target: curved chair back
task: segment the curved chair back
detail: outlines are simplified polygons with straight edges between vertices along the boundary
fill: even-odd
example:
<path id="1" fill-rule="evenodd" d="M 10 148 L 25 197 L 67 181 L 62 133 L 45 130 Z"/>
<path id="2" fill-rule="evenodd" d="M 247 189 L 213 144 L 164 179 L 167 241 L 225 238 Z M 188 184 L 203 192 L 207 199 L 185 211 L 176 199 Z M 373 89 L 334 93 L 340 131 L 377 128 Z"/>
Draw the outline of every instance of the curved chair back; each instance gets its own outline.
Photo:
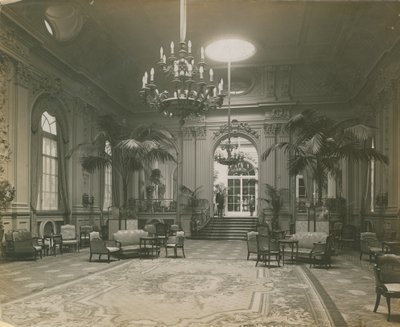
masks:
<path id="1" fill-rule="evenodd" d="M 66 225 L 62 225 L 60 229 L 60 233 L 62 236 L 63 240 L 70 240 L 75 239 L 77 238 L 75 226 L 73 225 L 68 224 Z"/>

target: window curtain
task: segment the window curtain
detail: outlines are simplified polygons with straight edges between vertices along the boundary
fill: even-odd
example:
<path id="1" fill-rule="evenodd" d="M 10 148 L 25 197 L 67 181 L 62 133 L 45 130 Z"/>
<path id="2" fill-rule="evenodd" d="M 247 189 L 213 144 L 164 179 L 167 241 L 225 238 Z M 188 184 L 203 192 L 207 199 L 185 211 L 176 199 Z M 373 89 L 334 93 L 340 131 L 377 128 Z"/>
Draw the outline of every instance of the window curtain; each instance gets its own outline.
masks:
<path id="1" fill-rule="evenodd" d="M 41 125 L 34 125 L 32 126 L 31 143 L 31 178 L 30 196 L 31 220 L 31 229 L 34 234 L 38 233 L 37 232 L 37 213 L 38 199 L 41 179 L 42 165 L 42 145 L 39 128 L 33 128 Z"/>
<path id="2" fill-rule="evenodd" d="M 121 178 L 119 175 L 115 170 L 116 169 L 112 169 L 112 206 L 115 207 L 120 207 L 120 184 L 121 186 L 120 179 Z"/>
<path id="3" fill-rule="evenodd" d="M 71 213 L 67 180 L 67 162 L 65 157 L 66 151 L 66 146 L 69 142 L 68 135 L 67 120 L 64 116 L 63 111 L 64 106 L 59 100 L 49 95 L 42 95 L 36 102 L 33 108 L 31 119 L 31 186 L 30 188 L 31 192 L 30 197 L 32 232 L 36 233 L 37 229 L 37 219 L 36 214 L 38 207 L 38 202 L 42 171 L 42 151 L 41 124 L 41 116 L 46 110 L 50 115 L 55 116 L 57 124 L 57 141 L 59 185 L 59 202 L 63 207 L 66 223 L 71 221 L 70 217 Z"/>
<path id="4" fill-rule="evenodd" d="M 58 187 L 59 191 L 59 197 L 60 195 L 59 201 L 62 205 L 65 213 L 65 221 L 67 224 L 71 223 L 71 211 L 69 197 L 68 189 L 67 170 L 67 162 L 65 157 L 66 153 L 66 146 L 68 143 L 68 139 L 64 137 L 64 131 L 61 126 L 61 121 L 60 117 L 56 113 L 57 127 L 57 139 L 58 161 L 58 165 L 59 183 Z"/>

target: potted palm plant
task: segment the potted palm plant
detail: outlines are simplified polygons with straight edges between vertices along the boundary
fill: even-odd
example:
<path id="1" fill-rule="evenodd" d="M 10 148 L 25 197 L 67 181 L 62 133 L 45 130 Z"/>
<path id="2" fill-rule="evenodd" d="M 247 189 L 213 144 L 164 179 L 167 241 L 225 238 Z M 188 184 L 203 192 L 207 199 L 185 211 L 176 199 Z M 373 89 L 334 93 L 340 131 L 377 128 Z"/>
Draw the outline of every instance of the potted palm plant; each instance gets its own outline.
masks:
<path id="1" fill-rule="evenodd" d="M 279 231 L 280 229 L 279 220 L 279 216 L 282 209 L 284 205 L 284 201 L 286 194 L 287 196 L 288 189 L 284 188 L 277 188 L 269 184 L 265 184 L 264 192 L 267 198 L 261 198 L 261 200 L 267 202 L 269 206 L 269 210 L 272 216 L 271 219 L 271 226 L 272 231 Z M 264 221 L 265 224 L 265 218 Z"/>
<path id="2" fill-rule="evenodd" d="M 107 167 L 112 167 L 112 172 L 120 177 L 122 185 L 122 215 L 127 212 L 128 202 L 128 188 L 129 178 L 132 173 L 143 169 L 147 169 L 155 162 L 175 161 L 175 158 L 171 151 L 175 146 L 172 134 L 166 130 L 153 125 L 141 125 L 135 128 L 131 128 L 124 124 L 119 123 L 111 116 L 100 116 L 97 120 L 97 124 L 99 132 L 94 138 L 91 144 L 85 144 L 85 150 L 81 155 L 81 164 L 84 170 L 90 172 Z M 119 207 L 119 203 L 113 198 L 113 206 Z M 120 220 L 119 224 L 121 229 L 121 215 L 119 215 Z M 106 145 L 110 147 L 110 151 L 106 150 Z M 113 188 L 117 188 L 117 185 L 112 184 Z"/>
<path id="3" fill-rule="evenodd" d="M 287 142 L 280 142 L 267 149 L 262 155 L 262 160 L 265 160 L 273 152 L 277 150 L 283 150 L 289 154 L 288 166 L 290 175 L 294 176 L 306 172 L 316 184 L 318 193 L 317 197 L 316 206 L 322 206 L 323 191 L 326 184 L 328 173 L 335 177 L 340 175 L 340 164 L 343 158 L 351 162 L 369 162 L 373 160 L 377 162 L 388 163 L 388 158 L 376 149 L 370 146 L 370 141 L 373 134 L 374 128 L 366 125 L 355 119 L 346 119 L 338 121 L 332 119 L 324 115 L 319 115 L 315 110 L 307 110 L 292 117 L 284 126 L 285 130 L 294 136 L 293 141 Z M 361 200 L 362 203 L 360 215 L 362 221 L 366 200 L 366 191 Z"/>

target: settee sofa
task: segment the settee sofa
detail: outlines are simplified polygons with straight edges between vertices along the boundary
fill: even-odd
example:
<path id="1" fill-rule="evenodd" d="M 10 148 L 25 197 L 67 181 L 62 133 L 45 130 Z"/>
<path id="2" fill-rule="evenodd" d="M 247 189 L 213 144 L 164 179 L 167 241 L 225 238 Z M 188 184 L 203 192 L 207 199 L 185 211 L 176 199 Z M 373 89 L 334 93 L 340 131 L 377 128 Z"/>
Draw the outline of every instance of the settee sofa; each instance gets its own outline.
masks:
<path id="1" fill-rule="evenodd" d="M 120 256 L 123 257 L 131 256 L 140 254 L 140 237 L 148 237 L 148 232 L 140 229 L 136 230 L 120 230 L 113 234 L 113 238 L 120 250 Z"/>
<path id="2" fill-rule="evenodd" d="M 316 243 L 323 244 L 327 244 L 328 234 L 324 232 L 298 232 L 289 236 L 289 240 L 293 240 L 298 241 L 298 258 L 304 258 L 309 259 L 310 255 L 314 248 Z"/>

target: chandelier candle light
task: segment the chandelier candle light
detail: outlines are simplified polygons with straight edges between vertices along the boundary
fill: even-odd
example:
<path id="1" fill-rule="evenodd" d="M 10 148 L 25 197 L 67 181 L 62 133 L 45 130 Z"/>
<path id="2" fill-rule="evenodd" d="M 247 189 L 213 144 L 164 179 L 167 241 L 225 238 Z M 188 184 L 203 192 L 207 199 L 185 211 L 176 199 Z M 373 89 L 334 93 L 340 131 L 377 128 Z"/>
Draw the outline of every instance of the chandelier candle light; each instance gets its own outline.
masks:
<path id="1" fill-rule="evenodd" d="M 222 106 L 224 96 L 223 91 L 223 80 L 221 79 L 217 87 L 214 83 L 214 73 L 212 68 L 208 69 L 208 78 L 206 78 L 207 71 L 205 59 L 205 52 L 203 47 L 201 47 L 200 54 L 200 59 L 197 64 L 194 59 L 192 45 L 191 41 L 185 42 L 186 34 L 186 0 L 180 0 L 180 36 L 179 49 L 176 51 L 174 42 L 170 42 L 170 51 L 167 57 L 163 47 L 160 48 L 160 55 L 158 65 L 169 85 L 169 89 L 159 92 L 155 80 L 155 72 L 154 68 L 150 68 L 150 73 L 145 72 L 142 78 L 142 88 L 140 93 L 143 98 L 145 103 L 151 108 L 157 110 L 167 117 L 178 117 L 183 124 L 185 119 L 190 116 L 200 116 L 206 114 L 211 110 Z"/>

